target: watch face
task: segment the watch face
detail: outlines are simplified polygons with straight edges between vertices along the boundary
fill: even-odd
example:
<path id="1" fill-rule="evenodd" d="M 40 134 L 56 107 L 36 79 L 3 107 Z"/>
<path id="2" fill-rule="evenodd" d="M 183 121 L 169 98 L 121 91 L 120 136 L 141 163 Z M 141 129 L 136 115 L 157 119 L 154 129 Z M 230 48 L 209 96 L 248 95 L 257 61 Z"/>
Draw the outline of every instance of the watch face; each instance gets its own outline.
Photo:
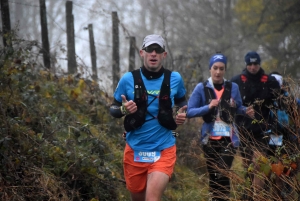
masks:
<path id="1" fill-rule="evenodd" d="M 120 106 L 121 113 L 124 114 L 124 107 L 122 106 Z"/>
<path id="2" fill-rule="evenodd" d="M 128 112 L 125 107 L 126 106 L 121 106 L 120 109 L 122 114 L 127 115 L 128 113 Z"/>

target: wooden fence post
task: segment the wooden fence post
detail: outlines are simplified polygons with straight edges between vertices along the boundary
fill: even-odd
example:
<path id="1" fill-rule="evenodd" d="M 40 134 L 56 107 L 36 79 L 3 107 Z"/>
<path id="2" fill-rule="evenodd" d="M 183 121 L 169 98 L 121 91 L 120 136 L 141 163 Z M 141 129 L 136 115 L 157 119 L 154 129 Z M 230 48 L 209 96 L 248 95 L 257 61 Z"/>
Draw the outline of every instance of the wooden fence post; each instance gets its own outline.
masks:
<path id="1" fill-rule="evenodd" d="M 49 69 L 50 69 L 51 64 L 50 61 L 50 53 L 49 42 L 48 35 L 47 20 L 46 9 L 45 0 L 40 0 L 40 9 L 41 25 L 41 29 L 42 43 L 42 47 L 44 66 Z"/>
<path id="2" fill-rule="evenodd" d="M 129 57 L 129 71 L 133 71 L 135 68 L 135 57 L 136 41 L 135 37 L 131 36 L 129 38 L 130 42 Z"/>
<path id="3" fill-rule="evenodd" d="M 113 58 L 112 65 L 113 86 L 113 89 L 114 91 L 117 86 L 118 82 L 120 78 L 120 74 L 119 57 L 119 28 L 118 30 L 119 21 L 118 17 L 117 12 L 112 12 L 112 35 L 113 33 L 112 40 L 113 47 L 112 58 Z"/>
<path id="4" fill-rule="evenodd" d="M 96 81 L 98 80 L 97 67 L 96 61 L 97 61 L 96 55 L 96 51 L 94 41 L 93 26 L 94 25 L 90 24 L 88 26 L 89 35 L 90 49 L 91 56 L 92 72 L 93 73 L 92 78 L 95 82 Z"/>
<path id="5" fill-rule="evenodd" d="M 76 54 L 75 50 L 74 27 L 74 17 L 72 13 L 72 9 L 73 7 L 72 1 L 67 1 L 66 4 L 66 21 L 67 39 L 67 48 L 68 66 L 68 73 L 71 74 L 77 73 Z"/>
<path id="6" fill-rule="evenodd" d="M 1 10 L 2 23 L 2 27 L 3 45 L 6 47 L 10 47 L 12 46 L 12 42 L 11 40 L 12 36 L 10 35 L 11 33 L 11 29 L 10 14 L 8 0 L 0 0 Z"/>

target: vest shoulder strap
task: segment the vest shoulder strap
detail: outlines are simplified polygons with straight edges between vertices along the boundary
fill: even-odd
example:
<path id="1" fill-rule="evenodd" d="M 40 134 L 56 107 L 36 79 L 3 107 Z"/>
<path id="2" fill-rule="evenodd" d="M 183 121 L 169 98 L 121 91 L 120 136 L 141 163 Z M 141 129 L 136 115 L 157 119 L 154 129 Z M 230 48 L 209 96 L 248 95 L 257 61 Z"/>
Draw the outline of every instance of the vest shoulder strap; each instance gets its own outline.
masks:
<path id="1" fill-rule="evenodd" d="M 206 81 L 202 84 L 204 85 L 204 89 L 206 101 L 207 103 L 211 102 L 209 101 L 216 98 L 215 95 L 214 91 L 210 88 L 206 86 L 208 82 L 209 81 Z M 228 81 L 225 81 L 224 91 L 222 97 L 222 98 L 229 99 L 230 99 L 231 95 L 231 91 L 232 83 Z"/>
<path id="2" fill-rule="evenodd" d="M 131 71 L 134 79 L 134 100 L 137 105 L 137 112 L 126 116 L 124 120 L 124 127 L 127 132 L 137 128 L 143 125 L 146 121 L 153 120 L 151 119 L 146 120 L 147 107 L 148 99 L 148 94 L 141 76 L 140 69 Z M 170 96 L 170 83 L 171 71 L 166 69 L 164 71 L 164 78 L 161 86 L 159 98 L 159 112 L 157 118 L 160 124 L 166 128 L 172 130 L 176 129 L 177 125 L 173 118 L 172 109 L 172 102 Z M 149 113 L 153 118 L 154 116 Z"/>
<path id="3" fill-rule="evenodd" d="M 225 85 L 224 87 L 224 91 L 222 97 L 223 98 L 226 100 L 228 99 L 228 101 L 231 97 L 232 82 L 226 81 L 225 81 L 224 85 Z"/>
<path id="4" fill-rule="evenodd" d="M 140 74 L 140 69 L 137 69 L 130 72 L 133 74 L 134 81 L 134 84 L 143 84 L 142 78 Z"/>
<path id="5" fill-rule="evenodd" d="M 247 81 L 247 77 L 244 75 L 242 73 L 240 77 L 242 82 L 246 82 Z"/>
<path id="6" fill-rule="evenodd" d="M 137 69 L 130 72 L 133 74 L 134 81 L 134 85 L 144 85 L 142 78 L 140 74 L 140 69 Z M 164 77 L 163 84 L 164 84 L 168 87 L 170 87 L 170 79 L 172 71 L 168 70 L 169 69 L 164 69 Z"/>
<path id="7" fill-rule="evenodd" d="M 264 83 L 266 83 L 268 80 L 268 75 L 264 74 L 261 76 L 261 77 L 260 81 Z"/>
<path id="8" fill-rule="evenodd" d="M 203 83 L 205 96 L 206 102 L 208 104 L 209 104 L 211 100 L 216 98 L 215 95 L 214 91 L 209 87 L 207 86 L 208 82 L 208 80 L 207 80 Z"/>
<path id="9" fill-rule="evenodd" d="M 130 72 L 133 74 L 134 82 L 134 99 L 135 101 L 138 105 L 144 103 L 145 100 L 146 102 L 148 98 L 147 95 L 147 91 L 143 81 L 140 73 L 140 69 L 137 69 Z"/>
<path id="10" fill-rule="evenodd" d="M 220 114 L 221 119 L 225 122 L 227 123 L 231 123 L 231 119 L 233 119 L 229 116 L 232 115 L 233 117 L 233 113 L 227 114 L 230 109 L 227 105 L 231 97 L 231 94 L 232 82 L 228 81 L 225 81 L 224 86 L 225 84 L 223 93 L 221 97 L 221 105 L 222 109 L 223 107 L 227 109 L 225 110 L 221 109 Z M 208 82 L 209 81 L 206 81 L 202 84 L 204 84 L 204 90 L 206 102 L 206 104 L 209 104 L 211 100 L 216 98 L 215 92 L 210 88 L 206 86 Z M 202 116 L 204 121 L 208 123 L 208 122 L 212 122 L 215 121 L 217 113 L 218 112 L 216 108 L 213 108 L 206 114 Z"/>
<path id="11" fill-rule="evenodd" d="M 160 95 L 160 99 L 162 99 L 167 98 L 163 96 L 168 96 L 169 98 L 170 94 L 170 80 L 171 74 L 172 72 L 170 70 L 166 69 L 164 71 L 164 77 L 161 88 Z"/>
<path id="12" fill-rule="evenodd" d="M 164 82 L 169 85 L 170 83 L 170 79 L 172 71 L 171 71 L 167 69 L 165 69 L 164 72 Z"/>
<path id="13" fill-rule="evenodd" d="M 263 74 L 260 79 L 260 82 L 265 83 L 268 81 L 268 75 L 264 74 Z M 240 79 L 241 77 L 241 81 L 245 83 L 247 81 L 247 77 L 243 74 L 241 74 Z"/>

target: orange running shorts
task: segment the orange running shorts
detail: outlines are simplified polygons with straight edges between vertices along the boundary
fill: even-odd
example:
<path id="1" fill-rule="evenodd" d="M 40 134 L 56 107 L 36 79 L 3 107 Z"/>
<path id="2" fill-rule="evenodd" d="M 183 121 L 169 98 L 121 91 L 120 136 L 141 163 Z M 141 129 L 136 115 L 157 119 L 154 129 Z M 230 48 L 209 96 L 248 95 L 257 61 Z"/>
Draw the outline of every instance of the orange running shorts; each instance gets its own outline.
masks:
<path id="1" fill-rule="evenodd" d="M 124 170 L 124 174 L 126 182 L 126 186 L 129 191 L 135 193 L 141 192 L 146 189 L 147 177 L 151 172 L 157 171 L 162 172 L 166 174 L 171 178 L 175 164 L 176 160 L 176 145 L 161 151 L 161 156 L 159 160 L 153 163 L 139 162 L 134 162 L 134 152 L 127 143 L 124 152 L 123 166 Z"/>

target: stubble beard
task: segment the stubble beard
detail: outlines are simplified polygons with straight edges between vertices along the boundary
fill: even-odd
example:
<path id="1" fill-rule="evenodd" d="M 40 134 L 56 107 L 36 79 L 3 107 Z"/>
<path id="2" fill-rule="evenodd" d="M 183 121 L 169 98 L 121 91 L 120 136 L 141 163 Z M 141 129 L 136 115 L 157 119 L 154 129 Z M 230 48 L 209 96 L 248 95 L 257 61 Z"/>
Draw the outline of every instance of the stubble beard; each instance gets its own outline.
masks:
<path id="1" fill-rule="evenodd" d="M 162 67 L 162 63 L 160 62 L 156 65 L 149 65 L 149 63 L 146 67 L 145 65 L 146 69 L 148 69 L 150 71 L 155 72 L 160 71 L 158 70 Z"/>

